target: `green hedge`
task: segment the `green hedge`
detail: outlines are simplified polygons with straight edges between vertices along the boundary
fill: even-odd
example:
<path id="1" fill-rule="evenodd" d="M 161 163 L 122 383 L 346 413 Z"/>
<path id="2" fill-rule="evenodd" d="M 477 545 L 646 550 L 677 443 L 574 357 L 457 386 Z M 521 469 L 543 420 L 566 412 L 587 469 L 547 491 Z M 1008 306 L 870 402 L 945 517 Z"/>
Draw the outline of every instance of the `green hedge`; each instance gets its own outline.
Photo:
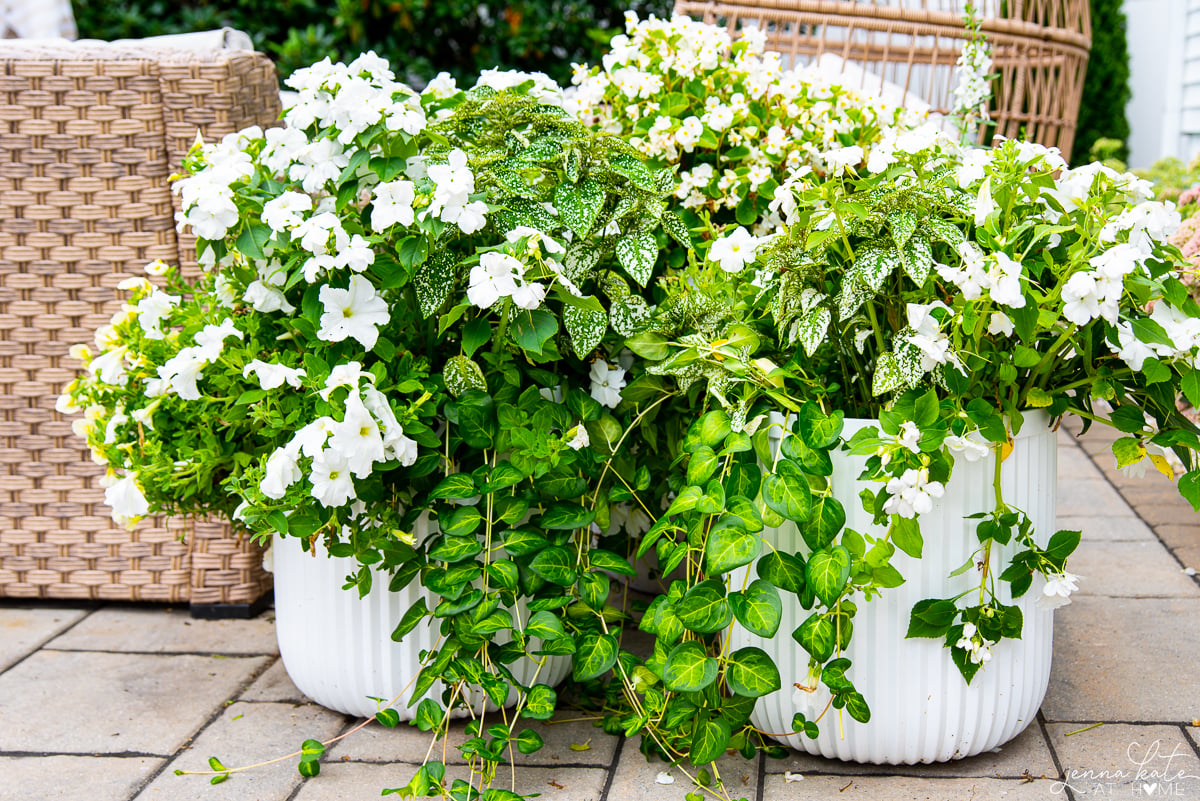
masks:
<path id="1" fill-rule="evenodd" d="M 1093 40 L 1083 91 L 1076 136 L 1072 153 L 1076 165 L 1087 162 L 1096 157 L 1128 160 L 1129 123 L 1125 115 L 1126 105 L 1130 99 L 1128 51 L 1126 36 L 1126 20 L 1120 0 L 1090 0 L 1092 36 Z M 1117 140 L 1120 144 L 1115 150 L 1109 146 L 1103 153 L 1092 154 L 1093 146 L 1101 139 Z"/>
<path id="2" fill-rule="evenodd" d="M 336 61 L 372 49 L 389 60 L 398 75 L 419 86 L 442 70 L 462 80 L 494 67 L 544 71 L 560 82 L 569 82 L 572 62 L 597 61 L 611 36 L 623 28 L 623 12 L 630 7 L 642 16 L 670 14 L 671 0 L 595 0 L 531 0 L 504 2 L 493 0 L 274 0 L 127 0 L 123 3 L 82 1 L 74 4 L 80 38 L 106 39 L 130 38 L 213 29 L 227 25 L 248 32 L 258 49 L 275 57 L 282 75 L 328 56 Z"/>

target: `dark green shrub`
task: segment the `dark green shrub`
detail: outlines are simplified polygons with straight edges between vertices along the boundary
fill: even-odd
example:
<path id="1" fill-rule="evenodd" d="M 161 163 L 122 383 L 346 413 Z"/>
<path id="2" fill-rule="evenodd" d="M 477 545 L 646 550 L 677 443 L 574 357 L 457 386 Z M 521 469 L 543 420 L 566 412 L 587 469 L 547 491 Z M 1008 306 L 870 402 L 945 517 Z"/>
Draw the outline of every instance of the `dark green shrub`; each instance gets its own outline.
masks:
<path id="1" fill-rule="evenodd" d="M 612 35 L 622 29 L 624 10 L 631 8 L 641 16 L 670 14 L 671 0 L 597 0 L 390 0 L 223 0 L 127 0 L 123 3 L 81 2 L 75 8 L 80 37 L 101 39 L 134 38 L 230 26 L 248 32 L 258 48 L 276 59 L 282 75 L 327 56 L 336 59 L 372 49 L 392 62 L 395 72 L 419 86 L 442 70 L 464 80 L 492 67 L 544 71 L 560 82 L 569 82 L 572 62 L 597 61 Z"/>
<path id="2" fill-rule="evenodd" d="M 1128 161 L 1128 140 L 1131 130 L 1124 111 L 1130 98 L 1128 51 L 1126 37 L 1126 20 L 1120 0 L 1090 0 L 1092 36 L 1093 40 L 1083 91 L 1076 136 L 1072 152 L 1076 166 L 1092 159 L 1091 153 L 1093 145 L 1101 138 L 1119 140 L 1120 148 L 1107 154 L 1122 161 Z"/>

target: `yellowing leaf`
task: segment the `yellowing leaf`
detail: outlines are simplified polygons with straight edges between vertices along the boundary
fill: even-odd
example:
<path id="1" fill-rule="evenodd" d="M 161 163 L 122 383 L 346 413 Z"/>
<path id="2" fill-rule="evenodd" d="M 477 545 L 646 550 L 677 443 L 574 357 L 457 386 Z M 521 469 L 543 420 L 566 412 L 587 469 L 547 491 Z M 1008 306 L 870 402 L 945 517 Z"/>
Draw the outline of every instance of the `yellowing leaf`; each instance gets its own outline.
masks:
<path id="1" fill-rule="evenodd" d="M 573 751 L 579 752 L 590 751 L 590 739 L 581 744 L 569 744 L 569 749 Z"/>
<path id="2" fill-rule="evenodd" d="M 1174 472 L 1170 463 L 1165 457 L 1160 454 L 1156 454 L 1150 453 L 1149 457 L 1155 468 L 1170 480 L 1174 481 Z"/>

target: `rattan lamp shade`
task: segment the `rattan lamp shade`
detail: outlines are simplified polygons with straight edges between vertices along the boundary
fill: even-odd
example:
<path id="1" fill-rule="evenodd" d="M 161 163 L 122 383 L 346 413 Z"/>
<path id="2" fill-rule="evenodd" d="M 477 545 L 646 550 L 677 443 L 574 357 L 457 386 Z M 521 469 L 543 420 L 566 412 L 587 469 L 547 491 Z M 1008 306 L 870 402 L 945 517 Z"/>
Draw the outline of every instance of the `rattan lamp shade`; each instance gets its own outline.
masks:
<path id="1" fill-rule="evenodd" d="M 727 25 L 732 31 L 745 24 L 757 24 L 768 36 L 768 49 L 785 54 L 794 66 L 803 66 L 829 52 L 861 67 L 875 77 L 865 79 L 864 90 L 878 90 L 884 80 L 915 93 L 943 114 L 953 106 L 954 68 L 964 40 L 963 3 L 958 0 L 928 0 L 839 2 L 835 0 L 760 0 L 756 2 L 723 2 L 716 0 L 681 0 L 675 4 L 675 13 L 688 14 L 707 22 Z M 1091 38 L 1088 0 L 981 0 L 977 5 L 998 78 L 993 86 L 993 128 L 980 134 L 1024 138 L 1049 146 L 1058 146 L 1069 159 L 1074 136 Z"/>
<path id="2" fill-rule="evenodd" d="M 278 84 L 273 64 L 264 55 L 248 51 L 151 51 L 65 44 L 48 47 L 0 45 L 0 597 L 98 599 L 189 603 L 197 607 L 254 604 L 270 586 L 270 576 L 262 570 L 260 549 L 224 525 L 205 521 L 153 519 L 129 531 L 112 522 L 98 482 L 104 472 L 53 405 L 80 365 L 66 355 L 71 344 L 88 341 L 121 305 L 115 286 L 126 276 L 144 275 L 143 266 L 152 259 L 195 265 L 194 242 L 175 233 L 175 201 L 167 182 L 201 129 L 210 140 L 252 124 L 269 125 L 279 117 Z"/>

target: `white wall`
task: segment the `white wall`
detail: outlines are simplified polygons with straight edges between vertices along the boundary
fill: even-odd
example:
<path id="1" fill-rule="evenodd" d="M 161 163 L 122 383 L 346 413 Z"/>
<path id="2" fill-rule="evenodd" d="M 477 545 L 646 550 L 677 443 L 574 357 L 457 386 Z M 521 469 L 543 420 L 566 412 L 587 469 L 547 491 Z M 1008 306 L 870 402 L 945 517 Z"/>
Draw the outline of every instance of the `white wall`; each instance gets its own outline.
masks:
<path id="1" fill-rule="evenodd" d="M 1131 98 L 1126 110 L 1131 129 L 1129 167 L 1142 168 L 1167 155 L 1173 155 L 1185 161 L 1190 160 L 1200 146 L 1200 0 L 1124 0 L 1123 7 L 1127 21 Z M 1193 57 L 1185 61 L 1185 55 Z"/>

